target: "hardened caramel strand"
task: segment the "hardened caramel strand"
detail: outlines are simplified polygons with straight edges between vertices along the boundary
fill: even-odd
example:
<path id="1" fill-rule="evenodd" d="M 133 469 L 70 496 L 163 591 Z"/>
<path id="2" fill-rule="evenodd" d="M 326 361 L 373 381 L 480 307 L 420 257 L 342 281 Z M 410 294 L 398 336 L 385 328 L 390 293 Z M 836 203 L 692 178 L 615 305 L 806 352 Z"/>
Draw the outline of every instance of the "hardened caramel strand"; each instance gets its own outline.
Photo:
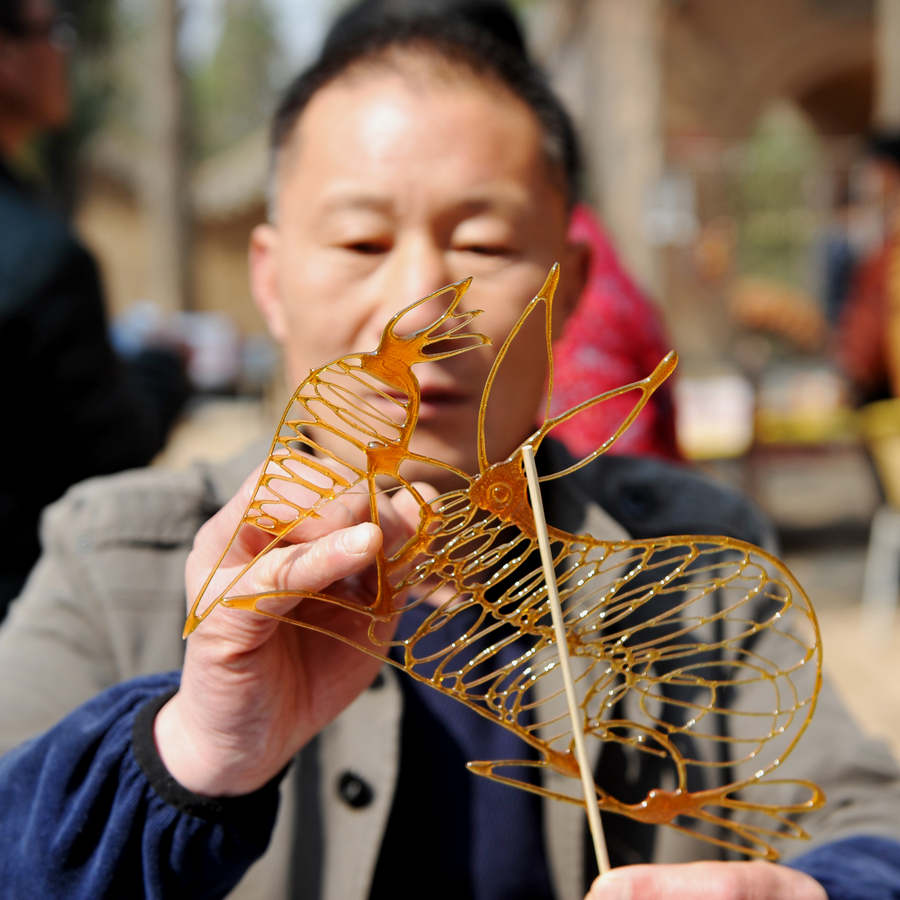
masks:
<path id="1" fill-rule="evenodd" d="M 412 366 L 481 347 L 488 339 L 466 329 L 476 312 L 455 312 L 470 282 L 453 284 L 420 302 L 448 294 L 447 310 L 429 327 L 406 337 L 396 333 L 406 309 L 392 318 L 376 351 L 349 355 L 310 373 L 294 394 L 274 438 L 268 460 L 239 527 L 254 527 L 273 537 L 261 556 L 302 521 L 345 492 L 363 490 L 369 493 L 372 520 L 377 522 L 376 495 L 387 483 L 410 489 L 422 505 L 417 534 L 395 553 L 378 558 L 379 597 L 364 608 L 327 593 L 314 596 L 369 618 L 369 644 L 352 644 L 363 652 L 384 657 L 408 674 L 514 732 L 537 752 L 537 759 L 470 762 L 471 770 L 501 782 L 582 805 L 557 653 L 522 459 L 522 445 L 537 449 L 557 424 L 608 398 L 632 391 L 638 395 L 631 413 L 594 453 L 562 471 L 542 474 L 541 482 L 570 475 L 605 451 L 622 434 L 677 363 L 671 352 L 647 378 L 601 395 L 545 422 L 505 460 L 488 462 L 484 435 L 490 389 L 511 345 L 530 314 L 543 308 L 550 354 L 550 313 L 559 270 L 554 266 L 539 294 L 530 301 L 499 351 L 484 388 L 478 419 L 479 473 L 455 471 L 462 486 L 426 502 L 402 476 L 402 463 L 410 458 L 452 468 L 409 450 L 418 415 L 419 389 Z M 765 550 L 726 536 L 686 535 L 611 542 L 550 527 L 549 534 L 586 743 L 628 746 L 642 767 L 651 762 L 661 770 L 660 783 L 641 797 L 624 796 L 622 785 L 595 784 L 600 810 L 682 830 L 744 855 L 774 859 L 773 837 L 807 837 L 793 817 L 823 804 L 823 793 L 810 782 L 770 777 L 792 750 L 812 717 L 821 679 L 821 649 L 817 622 L 808 598 L 784 565 Z M 268 614 L 263 595 L 235 596 L 235 579 L 200 611 L 206 585 L 194 602 L 185 630 L 188 634 L 219 602 Z M 422 603 L 432 607 L 414 634 L 402 640 L 381 641 L 376 623 Z M 515 777 L 514 770 L 533 765 L 572 780 L 571 794 Z M 375 391 L 391 400 L 397 411 L 389 415 L 364 399 Z M 341 452 L 324 448 L 321 434 L 340 441 Z M 301 610 L 282 620 L 306 628 Z"/>

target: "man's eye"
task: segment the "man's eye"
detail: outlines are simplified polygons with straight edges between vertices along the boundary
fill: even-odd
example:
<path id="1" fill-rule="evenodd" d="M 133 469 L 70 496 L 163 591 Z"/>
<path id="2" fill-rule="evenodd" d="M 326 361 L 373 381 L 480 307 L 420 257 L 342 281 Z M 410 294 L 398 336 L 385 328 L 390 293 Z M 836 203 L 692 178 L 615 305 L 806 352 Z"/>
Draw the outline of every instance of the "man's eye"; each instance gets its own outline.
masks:
<path id="1" fill-rule="evenodd" d="M 389 246 L 387 242 L 375 240 L 361 240 L 348 242 L 343 244 L 343 248 L 352 252 L 367 255 L 374 255 L 387 252 Z"/>
<path id="2" fill-rule="evenodd" d="M 508 246 L 496 244 L 469 244 L 456 248 L 460 251 L 485 256 L 500 256 L 507 255 L 511 252 Z"/>

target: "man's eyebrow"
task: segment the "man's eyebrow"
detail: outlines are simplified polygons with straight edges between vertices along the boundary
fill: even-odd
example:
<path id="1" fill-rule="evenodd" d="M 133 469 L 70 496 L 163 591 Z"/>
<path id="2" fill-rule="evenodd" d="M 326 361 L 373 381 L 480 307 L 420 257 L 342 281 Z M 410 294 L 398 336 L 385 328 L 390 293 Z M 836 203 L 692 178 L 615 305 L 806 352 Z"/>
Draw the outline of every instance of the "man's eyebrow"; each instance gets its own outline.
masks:
<path id="1" fill-rule="evenodd" d="M 496 212 L 519 213 L 528 206 L 529 198 L 525 193 L 514 189 L 492 189 L 490 190 L 472 192 L 469 196 L 463 195 L 452 205 L 455 210 L 468 214 L 475 214 L 483 212 Z"/>
<path id="2" fill-rule="evenodd" d="M 474 215 L 494 212 L 517 215 L 528 207 L 530 200 L 528 193 L 513 185 L 496 184 L 470 190 L 456 198 L 446 206 L 443 212 L 458 215 Z M 389 215 L 394 211 L 394 200 L 392 196 L 371 191 L 363 187 L 351 187 L 344 188 L 338 187 L 325 196 L 319 206 L 319 213 L 324 216 L 350 211 L 369 211 Z"/>
<path id="3" fill-rule="evenodd" d="M 325 197 L 320 207 L 320 211 L 324 214 L 347 211 L 360 210 L 367 210 L 386 213 L 390 212 L 393 204 L 388 196 L 362 190 L 352 189 L 337 189 Z"/>

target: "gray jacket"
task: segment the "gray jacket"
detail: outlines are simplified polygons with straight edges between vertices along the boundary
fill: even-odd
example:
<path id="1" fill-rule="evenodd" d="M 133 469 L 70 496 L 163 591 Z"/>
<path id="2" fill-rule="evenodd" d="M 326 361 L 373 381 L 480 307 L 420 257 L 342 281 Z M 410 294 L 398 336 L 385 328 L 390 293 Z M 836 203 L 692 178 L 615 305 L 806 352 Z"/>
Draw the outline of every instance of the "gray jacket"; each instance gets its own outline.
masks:
<path id="1" fill-rule="evenodd" d="M 257 447 L 224 466 L 199 465 L 187 471 L 141 470 L 82 483 L 47 511 L 42 526 L 44 554 L 0 632 L 0 751 L 43 730 L 102 689 L 127 678 L 181 667 L 183 652 L 181 632 L 185 614 L 183 567 L 197 528 L 225 502 L 265 451 Z M 386 668 L 383 678 L 363 694 L 301 754 L 282 787 L 282 802 L 272 844 L 232 894 L 238 898 L 316 897 L 343 900 L 367 897 L 396 782 L 402 702 L 398 673 Z M 767 525 L 743 499 L 688 472 L 652 461 L 609 457 L 569 477 L 549 482 L 545 501 L 550 521 L 570 532 L 589 532 L 604 539 L 697 533 L 725 533 L 763 545 L 772 543 Z M 775 777 L 811 779 L 824 788 L 830 803 L 802 820 L 817 845 L 853 834 L 879 834 L 900 839 L 900 773 L 885 747 L 862 736 L 845 707 L 826 683 L 811 727 Z M 545 807 L 545 839 L 552 875 L 560 900 L 583 897 L 584 813 L 575 805 L 548 801 Z M 721 857 L 716 847 L 662 827 L 654 844 L 653 862 Z M 351 771 L 373 789 L 364 807 L 341 795 L 342 775 Z M 787 857 L 803 852 L 811 845 L 785 840 L 779 848 Z M 615 831 L 617 818 L 611 817 L 606 829 Z"/>

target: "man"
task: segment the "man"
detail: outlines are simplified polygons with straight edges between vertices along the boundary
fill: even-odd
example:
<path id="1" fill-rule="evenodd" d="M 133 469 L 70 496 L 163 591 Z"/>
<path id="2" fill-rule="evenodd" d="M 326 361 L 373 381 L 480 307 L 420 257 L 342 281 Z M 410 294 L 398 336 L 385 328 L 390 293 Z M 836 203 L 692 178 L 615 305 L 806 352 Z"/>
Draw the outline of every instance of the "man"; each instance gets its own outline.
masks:
<path id="1" fill-rule="evenodd" d="M 255 485 L 255 472 L 239 488 L 232 472 L 140 473 L 82 487 L 47 517 L 45 554 L 0 638 L 0 731 L 11 743 L 46 727 L 68 709 L 121 678 L 146 675 L 109 691 L 0 760 L 0 800 L 5 812 L 0 878 L 16 892 L 221 896 L 266 846 L 282 800 L 271 848 L 236 888 L 235 896 L 366 896 L 581 897 L 587 889 L 583 815 L 573 805 L 533 802 L 442 762 L 494 739 L 430 704 L 429 697 L 361 653 L 322 634 L 237 610 L 216 608 L 188 640 L 182 676 L 146 674 L 181 664 L 178 637 L 186 598 L 192 600 L 225 548 Z M 390 27 L 335 50 L 289 88 L 275 119 L 272 222 L 254 231 L 250 255 L 253 292 L 296 380 L 337 355 L 374 347 L 388 318 L 407 302 L 466 275 L 475 275 L 465 307 L 485 309 L 477 323 L 495 345 L 423 367 L 423 405 L 411 449 L 475 472 L 475 425 L 483 380 L 507 332 L 555 259 L 565 272 L 557 307 L 560 320 L 577 293 L 580 249 L 565 240 L 572 182 L 563 114 L 538 80 L 486 39 L 448 22 L 403 29 Z M 879 854 L 892 860 L 878 876 L 889 888 L 897 879 L 897 770 L 884 751 L 835 733 L 844 723 L 842 706 L 827 689 L 808 741 L 789 759 L 794 768 L 837 792 L 837 803 L 803 822 L 822 844 L 789 866 L 717 862 L 622 869 L 596 883 L 591 896 L 758 896 L 825 897 L 817 878 L 832 885 L 858 884 L 858 869 L 840 870 L 845 859 L 862 866 Z M 767 540 L 767 529 L 742 500 L 660 463 L 612 459 L 548 498 L 579 526 L 608 539 L 705 530 Z M 324 591 L 360 601 L 377 547 L 402 541 L 416 523 L 416 510 L 402 494 L 384 501 L 379 529 L 367 520 L 368 498 L 351 494 L 305 523 L 236 586 L 247 593 Z M 543 382 L 544 331 L 538 321 L 523 328 L 496 380 L 488 424 L 489 459 L 502 459 L 529 433 Z M 614 818 L 608 828 L 617 864 L 639 859 L 673 863 L 717 852 L 696 842 L 669 842 Z M 279 600 L 277 609 L 360 639 L 358 616 L 294 597 Z M 259 535 L 243 534 L 221 562 L 225 578 L 237 573 L 258 546 Z M 428 467 L 409 473 L 444 490 L 443 478 Z M 634 774 L 624 765 L 606 777 L 627 782 Z M 433 319 L 427 304 L 413 315 Z"/>
<path id="2" fill-rule="evenodd" d="M 0 11 L 0 232 L 0 371 L 5 388 L 5 436 L 0 453 L 0 529 L 5 536 L 0 554 L 0 621 L 38 555 L 38 518 L 42 508 L 79 479 L 145 464 L 161 447 L 168 428 L 186 396 L 187 386 L 179 356 L 165 348 L 147 350 L 126 367 L 117 360 L 108 341 L 102 291 L 94 260 L 61 219 L 44 207 L 31 187 L 13 171 L 12 163 L 32 139 L 67 122 L 69 111 L 66 50 L 72 31 L 47 0 L 5 0 Z"/>

